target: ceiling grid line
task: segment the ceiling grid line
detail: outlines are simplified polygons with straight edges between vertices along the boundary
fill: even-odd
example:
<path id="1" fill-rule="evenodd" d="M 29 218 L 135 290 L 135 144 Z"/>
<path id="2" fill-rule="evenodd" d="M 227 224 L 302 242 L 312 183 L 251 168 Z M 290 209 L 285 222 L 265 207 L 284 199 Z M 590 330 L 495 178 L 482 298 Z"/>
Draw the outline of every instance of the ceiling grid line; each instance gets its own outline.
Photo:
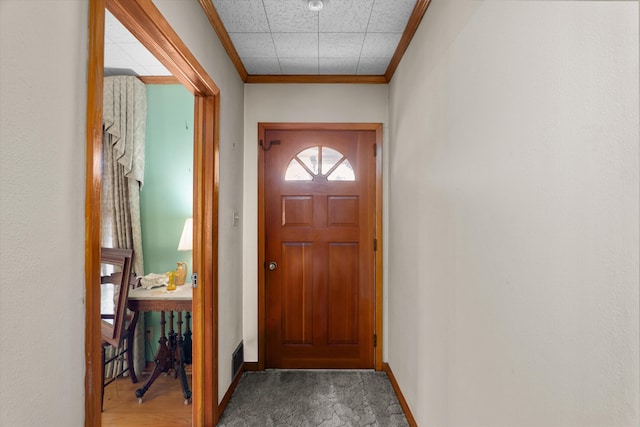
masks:
<path id="1" fill-rule="evenodd" d="M 371 17 L 373 13 L 373 11 L 376 5 L 376 0 L 373 0 L 373 4 L 367 21 L 367 27 L 366 25 L 367 33 L 371 21 Z M 364 42 L 361 46 L 360 52 L 359 54 L 358 61 L 356 69 L 356 73 L 357 73 L 360 66 L 360 62 L 362 57 L 362 51 L 364 48 Z"/>
<path id="2" fill-rule="evenodd" d="M 265 14 L 267 27 L 268 27 L 270 36 L 271 36 L 271 40 L 274 47 L 274 49 L 276 49 L 275 44 L 275 42 L 273 38 L 273 33 L 271 29 L 271 26 L 264 2 L 264 0 L 261 0 L 263 10 Z M 280 58 L 277 54 L 276 56 L 276 60 L 281 74 L 283 72 L 281 63 Z"/>

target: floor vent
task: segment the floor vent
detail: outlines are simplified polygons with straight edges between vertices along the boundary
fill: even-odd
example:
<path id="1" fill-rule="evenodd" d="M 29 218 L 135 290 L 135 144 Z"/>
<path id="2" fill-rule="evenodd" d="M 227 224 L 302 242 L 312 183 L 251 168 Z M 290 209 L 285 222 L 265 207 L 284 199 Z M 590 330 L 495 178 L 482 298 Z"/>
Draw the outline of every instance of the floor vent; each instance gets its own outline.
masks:
<path id="1" fill-rule="evenodd" d="M 232 378 L 235 378 L 242 366 L 244 361 L 243 342 L 241 342 L 235 350 L 232 355 Z"/>

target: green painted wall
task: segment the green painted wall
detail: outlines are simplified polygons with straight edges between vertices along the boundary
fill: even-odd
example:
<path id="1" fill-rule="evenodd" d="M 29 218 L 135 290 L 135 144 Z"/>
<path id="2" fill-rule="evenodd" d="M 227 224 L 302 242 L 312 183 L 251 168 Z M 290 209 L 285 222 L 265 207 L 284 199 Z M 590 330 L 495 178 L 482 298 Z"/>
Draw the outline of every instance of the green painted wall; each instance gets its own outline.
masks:
<path id="1" fill-rule="evenodd" d="M 177 248 L 185 219 L 192 216 L 193 186 L 193 143 L 194 97 L 181 85 L 147 85 L 147 112 L 145 158 L 145 179 L 140 196 L 141 220 L 145 274 L 154 273 L 163 273 L 175 269 L 178 261 L 186 261 L 189 267 L 188 275 L 191 274 L 192 252 L 179 252 Z M 154 337 L 150 340 L 146 338 L 145 350 L 147 360 L 152 362 L 160 334 L 159 313 L 145 313 L 145 324 L 147 329 L 152 327 Z"/>

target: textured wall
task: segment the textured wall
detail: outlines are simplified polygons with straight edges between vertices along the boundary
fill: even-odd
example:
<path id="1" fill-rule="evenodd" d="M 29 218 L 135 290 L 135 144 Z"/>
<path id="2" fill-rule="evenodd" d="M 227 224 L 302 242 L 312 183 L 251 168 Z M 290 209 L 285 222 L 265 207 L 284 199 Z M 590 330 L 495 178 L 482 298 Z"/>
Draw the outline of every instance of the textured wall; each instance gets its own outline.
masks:
<path id="1" fill-rule="evenodd" d="M 85 175 L 85 140 L 88 2 L 68 1 L 15 1 L 1 0 L 0 6 L 0 323 L 2 327 L 0 347 L 0 426 L 82 426 L 84 417 L 84 221 Z"/>
<path id="2" fill-rule="evenodd" d="M 386 170 L 388 90 L 386 85 L 280 85 L 276 84 L 260 85 L 247 85 L 245 92 L 245 146 L 244 169 L 244 296 L 244 325 L 245 359 L 249 361 L 257 361 L 258 356 L 257 279 L 257 194 L 258 180 L 257 175 L 258 147 L 257 134 L 259 122 L 358 122 L 383 123 L 383 169 Z M 386 171 L 382 171 L 386 183 Z M 387 217 L 383 211 L 383 220 Z"/>
<path id="3" fill-rule="evenodd" d="M 176 249 L 185 223 L 185 219 L 192 216 L 193 196 L 193 146 L 194 96 L 181 85 L 147 85 L 147 111 L 145 157 L 145 182 L 140 194 L 140 204 L 145 274 L 152 273 L 162 273 L 176 269 L 178 261 L 186 261 L 189 267 L 188 274 L 192 272 L 192 251 L 181 252 Z M 152 326 L 155 337 L 145 343 L 147 361 L 153 361 L 160 333 L 159 313 L 149 312 L 144 314 L 146 328 Z"/>
<path id="4" fill-rule="evenodd" d="M 193 137 L 194 97 L 182 85 L 147 85 L 147 122 L 145 156 L 145 179 L 141 194 L 141 216 L 145 262 L 145 273 L 162 273 L 176 268 L 176 262 L 180 260 L 191 261 L 191 252 L 179 252 L 177 248 L 185 220 L 192 215 L 193 195 Z"/>
<path id="5" fill-rule="evenodd" d="M 389 362 L 420 426 L 637 426 L 639 422 L 639 245 L 639 68 L 638 2 L 453 1 L 432 3 L 390 86 L 391 142 L 390 159 L 389 292 Z"/>

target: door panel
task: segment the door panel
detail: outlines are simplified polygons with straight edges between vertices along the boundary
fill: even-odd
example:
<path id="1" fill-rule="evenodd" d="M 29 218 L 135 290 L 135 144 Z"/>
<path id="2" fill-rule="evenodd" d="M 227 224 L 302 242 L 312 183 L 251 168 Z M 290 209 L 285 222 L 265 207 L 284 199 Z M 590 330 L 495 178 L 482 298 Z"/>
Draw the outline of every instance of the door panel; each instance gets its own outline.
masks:
<path id="1" fill-rule="evenodd" d="M 271 368 L 373 368 L 374 300 L 375 291 L 373 242 L 375 230 L 375 132 L 370 130 L 278 130 L 265 131 L 266 144 L 271 147 L 265 153 L 265 255 L 267 263 L 278 263 L 278 268 L 265 270 L 266 336 L 266 367 Z"/>
<path id="2" fill-rule="evenodd" d="M 283 304 L 282 313 L 283 343 L 290 344 L 312 344 L 312 319 L 313 283 L 310 269 L 305 269 L 306 265 L 311 265 L 313 252 L 311 243 L 284 243 L 282 248 L 283 262 L 283 282 L 281 299 Z"/>
<path id="3" fill-rule="evenodd" d="M 354 227 L 358 226 L 358 207 L 359 201 L 357 196 L 332 196 L 328 198 L 328 211 L 327 213 L 329 226 L 349 226 Z"/>
<path id="4" fill-rule="evenodd" d="M 331 303 L 328 308 L 328 344 L 358 344 L 358 313 L 359 309 L 358 290 L 359 281 L 358 272 L 358 262 L 359 256 L 358 243 L 330 243 L 329 247 L 328 290 L 328 299 Z"/>
<path id="5" fill-rule="evenodd" d="M 312 196 L 303 195 L 305 196 L 282 196 L 282 227 L 299 226 L 312 226 L 312 208 L 313 210 Z"/>

